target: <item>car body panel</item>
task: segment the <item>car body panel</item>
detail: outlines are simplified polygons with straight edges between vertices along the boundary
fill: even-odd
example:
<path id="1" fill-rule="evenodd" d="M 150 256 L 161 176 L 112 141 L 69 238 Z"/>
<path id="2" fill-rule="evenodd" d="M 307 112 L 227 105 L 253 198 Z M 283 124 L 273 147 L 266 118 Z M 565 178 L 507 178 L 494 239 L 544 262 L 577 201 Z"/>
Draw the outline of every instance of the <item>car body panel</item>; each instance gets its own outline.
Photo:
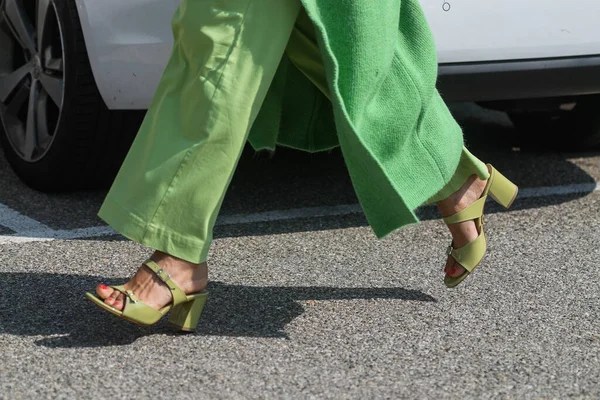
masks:
<path id="1" fill-rule="evenodd" d="M 586 55 L 600 55 L 600 31 L 597 20 L 600 13 L 600 2 L 595 0 L 504 0 L 495 2 L 474 0 L 420 0 L 435 35 L 440 63 L 484 62 L 506 60 L 516 60 L 567 57 Z"/>
<path id="2" fill-rule="evenodd" d="M 129 0 L 125 2 L 118 0 L 76 0 L 91 65 L 98 88 L 109 109 L 146 109 L 149 105 L 172 48 L 172 36 L 170 20 L 180 1 L 176 0 Z"/>
<path id="3" fill-rule="evenodd" d="M 466 63 L 480 63 L 505 60 L 522 60 L 593 55 L 600 55 L 600 31 L 597 27 L 597 17 L 600 13 L 600 3 L 596 0 L 504 0 L 500 2 L 489 2 L 478 0 L 421 0 L 424 11 L 432 27 L 438 48 L 439 61 L 443 64 Z M 98 87 L 107 106 L 111 109 L 147 109 L 172 47 L 170 20 L 181 0 L 129 0 L 125 2 L 118 0 L 76 0 L 92 67 Z"/>

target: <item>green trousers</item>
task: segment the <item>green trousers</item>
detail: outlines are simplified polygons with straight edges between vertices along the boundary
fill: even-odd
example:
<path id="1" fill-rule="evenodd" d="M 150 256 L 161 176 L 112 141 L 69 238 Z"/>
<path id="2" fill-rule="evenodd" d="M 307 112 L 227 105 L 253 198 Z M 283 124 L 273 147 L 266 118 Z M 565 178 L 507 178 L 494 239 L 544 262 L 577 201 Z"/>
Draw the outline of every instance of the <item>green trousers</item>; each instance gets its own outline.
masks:
<path id="1" fill-rule="evenodd" d="M 128 155 L 98 215 L 124 236 L 149 247 L 195 263 L 205 261 L 212 241 L 212 231 L 225 194 L 248 136 L 249 131 L 259 111 L 282 57 L 286 56 L 321 90 L 327 95 L 328 86 L 311 22 L 303 11 L 299 0 L 183 0 L 172 20 L 174 43 L 172 53 L 145 119 Z M 455 192 L 472 173 L 487 179 L 487 167 L 464 148 L 461 161 L 453 178 L 430 202 L 442 199 Z"/>

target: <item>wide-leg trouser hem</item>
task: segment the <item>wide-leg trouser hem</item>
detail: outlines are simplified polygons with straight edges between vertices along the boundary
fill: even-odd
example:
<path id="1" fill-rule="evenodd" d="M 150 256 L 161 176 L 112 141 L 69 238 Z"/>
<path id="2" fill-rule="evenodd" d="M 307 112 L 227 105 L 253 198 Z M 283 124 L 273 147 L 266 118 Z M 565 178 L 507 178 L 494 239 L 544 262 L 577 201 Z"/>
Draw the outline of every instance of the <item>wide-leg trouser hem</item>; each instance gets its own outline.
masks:
<path id="1" fill-rule="evenodd" d="M 193 263 L 201 263 L 206 261 L 207 259 L 211 241 L 205 241 L 197 237 L 187 235 L 183 235 L 176 231 L 167 227 L 163 224 L 157 225 L 148 222 L 143 218 L 139 216 L 112 200 L 112 198 L 106 198 L 98 215 L 114 229 L 122 235 L 131 240 L 153 249 Z"/>

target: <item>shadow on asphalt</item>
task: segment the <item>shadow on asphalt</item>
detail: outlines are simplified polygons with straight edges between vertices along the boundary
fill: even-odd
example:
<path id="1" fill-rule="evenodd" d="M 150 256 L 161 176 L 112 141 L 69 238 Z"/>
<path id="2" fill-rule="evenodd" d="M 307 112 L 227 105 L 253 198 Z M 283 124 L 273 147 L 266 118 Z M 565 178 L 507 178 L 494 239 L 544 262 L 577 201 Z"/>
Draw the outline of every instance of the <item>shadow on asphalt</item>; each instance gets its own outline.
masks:
<path id="1" fill-rule="evenodd" d="M 153 327 L 139 327 L 121 320 L 95 306 L 84 298 L 85 291 L 95 287 L 98 282 L 117 284 L 117 279 L 94 276 L 68 275 L 37 273 L 0 273 L 0 333 L 15 335 L 39 336 L 53 336 L 37 340 L 36 344 L 47 347 L 61 348 L 112 346 L 129 345 L 141 337 L 156 334 L 178 334 L 166 322 L 166 318 Z M 371 299 L 391 299 L 409 301 L 436 302 L 435 298 L 420 291 L 401 288 L 272 287 L 258 287 L 226 284 L 218 282 L 210 282 L 208 289 L 211 294 L 201 319 L 196 335 L 211 335 L 241 337 L 287 338 L 285 326 L 304 312 L 301 301 Z"/>

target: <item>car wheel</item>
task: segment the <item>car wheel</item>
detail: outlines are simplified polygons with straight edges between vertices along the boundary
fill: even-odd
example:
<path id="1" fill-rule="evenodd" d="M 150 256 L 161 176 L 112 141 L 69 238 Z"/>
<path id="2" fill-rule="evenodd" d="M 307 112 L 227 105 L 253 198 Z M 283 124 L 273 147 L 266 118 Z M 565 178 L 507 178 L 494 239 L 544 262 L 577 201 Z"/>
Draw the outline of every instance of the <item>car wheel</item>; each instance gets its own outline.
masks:
<path id="1" fill-rule="evenodd" d="M 93 76 L 74 0 L 0 0 L 0 139 L 7 159 L 17 174 L 25 183 L 38 190 L 47 191 L 104 186 L 112 180 L 131 143 L 143 116 L 143 112 L 109 112 L 98 91 Z"/>
<path id="2" fill-rule="evenodd" d="M 600 147 L 600 97 L 596 95 L 582 96 L 568 107 L 551 111 L 528 111 L 510 112 L 509 115 L 518 132 L 517 139 L 523 147 L 536 149 L 543 148 L 558 150 L 583 151 L 596 149 Z"/>

